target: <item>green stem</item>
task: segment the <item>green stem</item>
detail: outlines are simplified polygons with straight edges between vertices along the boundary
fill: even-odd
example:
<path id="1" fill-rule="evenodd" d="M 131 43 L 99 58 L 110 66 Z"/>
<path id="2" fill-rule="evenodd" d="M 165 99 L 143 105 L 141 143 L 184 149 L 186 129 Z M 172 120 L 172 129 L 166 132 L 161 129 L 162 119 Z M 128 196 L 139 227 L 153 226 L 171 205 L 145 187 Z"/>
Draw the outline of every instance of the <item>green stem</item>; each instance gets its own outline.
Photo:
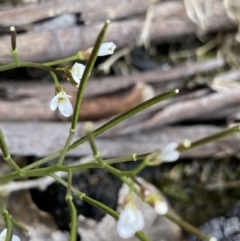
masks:
<path id="1" fill-rule="evenodd" d="M 0 149 L 2 150 L 3 154 L 3 159 L 10 165 L 20 174 L 22 173 L 22 171 L 20 167 L 15 163 L 13 159 L 12 159 L 7 146 L 4 136 L 1 130 L 0 131 Z"/>
<path id="2" fill-rule="evenodd" d="M 2 215 L 4 216 L 5 224 L 6 222 L 7 233 L 6 238 L 3 240 L 7 241 L 11 241 L 12 239 L 13 232 L 11 218 L 9 212 L 5 209 L 4 211 L 3 209 Z"/>
<path id="3" fill-rule="evenodd" d="M 16 68 L 23 67 L 28 67 L 44 69 L 44 70 L 49 71 L 56 72 L 56 70 L 55 69 L 44 65 L 39 63 L 29 62 L 20 62 L 19 64 L 15 63 L 8 64 L 6 65 L 0 66 L 0 72 Z"/>
<path id="4" fill-rule="evenodd" d="M 70 208 L 71 218 L 71 222 L 70 237 L 69 241 L 76 241 L 77 237 L 77 213 L 76 208 L 73 202 L 72 197 L 71 191 L 72 181 L 72 172 L 73 171 L 69 170 L 68 175 L 67 189 L 66 200 L 68 202 L 69 210 Z"/>
<path id="5" fill-rule="evenodd" d="M 75 55 L 68 57 L 53 61 L 44 63 L 43 65 L 48 66 L 58 65 L 64 63 L 70 62 L 76 60 L 80 59 L 78 58 L 78 54 L 75 54 Z"/>
<path id="6" fill-rule="evenodd" d="M 76 133 L 76 128 L 74 129 L 70 128 L 68 137 L 64 147 L 61 153 L 61 155 L 58 161 L 58 165 L 62 165 L 67 152 L 70 144 L 74 135 L 75 131 Z"/>
<path id="7" fill-rule="evenodd" d="M 26 226 L 25 226 L 21 223 L 17 221 L 11 217 L 11 220 L 13 224 L 21 229 L 26 232 L 29 233 L 29 231 Z"/>
<path id="8" fill-rule="evenodd" d="M 200 238 L 206 240 L 210 240 L 211 237 L 205 234 L 193 226 L 184 221 L 173 215 L 169 213 L 168 213 L 163 216 L 167 217 L 170 220 L 177 224 L 184 229 L 189 232 L 194 234 Z"/>
<path id="9" fill-rule="evenodd" d="M 76 241 L 77 239 L 77 213 L 76 208 L 73 202 L 72 197 L 73 196 L 68 196 L 67 195 L 66 200 L 68 203 L 71 215 L 71 223 L 70 236 L 69 240 L 72 241 Z"/>
<path id="10" fill-rule="evenodd" d="M 174 90 L 163 94 L 162 94 L 152 98 L 151 99 L 146 101 L 124 113 L 116 117 L 105 124 L 98 128 L 92 133 L 95 138 L 97 136 L 109 129 L 128 118 L 149 107 L 159 102 L 169 98 L 178 93 L 178 90 Z M 80 139 L 76 141 L 72 144 L 69 146 L 69 150 L 76 148 L 79 145 L 87 141 L 87 136 L 85 136 Z"/>
<path id="11" fill-rule="evenodd" d="M 18 55 L 17 49 L 13 50 L 10 50 L 15 60 L 17 66 L 20 66 L 21 62 Z"/>
<path id="12" fill-rule="evenodd" d="M 51 76 L 52 75 L 55 85 L 56 86 L 60 85 L 59 84 L 59 82 L 56 74 L 52 71 L 50 71 Z"/>
<path id="13" fill-rule="evenodd" d="M 205 137 L 194 142 L 191 142 L 191 145 L 187 145 L 182 144 L 177 148 L 179 152 L 184 152 L 193 149 L 197 147 L 202 146 L 211 142 L 213 142 L 226 137 L 234 134 L 240 131 L 240 126 L 238 125 L 239 126 L 232 127 L 223 131 L 219 132 L 209 136 Z M 135 156 L 138 159 L 143 159 L 151 153 L 146 153 Z"/>
<path id="14" fill-rule="evenodd" d="M 107 159 L 104 161 L 108 164 L 113 164 L 125 162 L 132 161 L 137 161 L 137 157 L 136 159 L 137 154 L 133 153 L 135 154 L 130 155 L 117 158 Z"/>
<path id="15" fill-rule="evenodd" d="M 27 167 L 22 168 L 22 170 L 23 172 L 37 167 L 53 160 L 54 159 L 58 158 L 60 155 L 62 151 L 60 150 L 50 155 L 35 162 L 26 166 Z"/>
<path id="16" fill-rule="evenodd" d="M 232 127 L 223 131 L 216 133 L 212 135 L 208 136 L 196 141 L 191 143 L 191 145 L 187 147 L 183 145 L 179 146 L 178 148 L 179 152 L 183 152 L 200 146 L 204 145 L 211 142 L 216 141 L 218 140 L 234 134 L 240 131 L 240 126 L 238 125 L 239 126 Z"/>
<path id="17" fill-rule="evenodd" d="M 107 20 L 104 25 L 97 39 L 90 57 L 88 61 L 82 77 L 82 79 L 79 86 L 77 94 L 76 102 L 73 115 L 72 124 L 71 128 L 74 129 L 76 129 L 76 127 L 79 115 L 81 105 L 85 88 L 90 74 L 92 70 L 98 55 L 99 49 L 104 38 L 109 24 L 110 24 L 110 21 Z"/>

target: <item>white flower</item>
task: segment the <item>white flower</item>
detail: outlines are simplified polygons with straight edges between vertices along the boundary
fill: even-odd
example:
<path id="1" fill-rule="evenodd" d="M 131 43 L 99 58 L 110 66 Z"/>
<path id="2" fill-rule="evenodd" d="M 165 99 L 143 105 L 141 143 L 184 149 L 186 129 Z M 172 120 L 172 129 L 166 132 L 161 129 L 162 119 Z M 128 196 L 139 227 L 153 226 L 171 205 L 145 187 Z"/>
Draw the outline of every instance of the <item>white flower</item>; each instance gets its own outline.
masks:
<path id="1" fill-rule="evenodd" d="M 82 78 L 84 70 L 85 70 L 85 66 L 81 64 L 77 63 L 76 62 L 70 70 L 70 72 L 74 80 L 77 84 L 79 84 Z"/>
<path id="2" fill-rule="evenodd" d="M 63 89 L 61 92 L 60 92 L 56 95 L 54 97 L 51 101 L 50 105 L 50 109 L 53 111 L 57 109 L 58 106 L 60 112 L 63 116 L 67 117 L 71 116 L 73 112 L 73 108 L 71 103 L 68 98 L 72 96 L 67 95 Z"/>
<path id="3" fill-rule="evenodd" d="M 7 229 L 5 228 L 0 234 L 0 241 L 5 241 L 7 233 Z M 14 235 L 12 237 L 12 241 L 20 241 L 20 238 L 18 236 Z"/>
<path id="4" fill-rule="evenodd" d="M 116 47 L 116 45 L 112 42 L 107 42 L 102 44 L 101 44 L 98 54 L 98 56 L 104 56 L 113 54 Z"/>
<path id="5" fill-rule="evenodd" d="M 157 200 L 154 204 L 154 208 L 156 212 L 157 213 L 161 215 L 165 215 L 168 211 L 168 206 L 166 202 L 164 201 Z"/>
<path id="6" fill-rule="evenodd" d="M 162 162 L 171 162 L 176 161 L 179 157 L 180 153 L 175 149 L 178 147 L 178 144 L 174 142 L 170 143 L 161 151 L 161 152 L 158 157 L 159 157 L 159 160 L 160 158 Z"/>
<path id="7" fill-rule="evenodd" d="M 132 237 L 136 232 L 141 230 L 144 226 L 144 217 L 141 211 L 131 204 L 127 204 L 129 205 L 126 205 L 124 210 L 120 213 L 120 215 L 119 219 L 117 223 L 117 230 L 119 235 L 124 239 Z"/>

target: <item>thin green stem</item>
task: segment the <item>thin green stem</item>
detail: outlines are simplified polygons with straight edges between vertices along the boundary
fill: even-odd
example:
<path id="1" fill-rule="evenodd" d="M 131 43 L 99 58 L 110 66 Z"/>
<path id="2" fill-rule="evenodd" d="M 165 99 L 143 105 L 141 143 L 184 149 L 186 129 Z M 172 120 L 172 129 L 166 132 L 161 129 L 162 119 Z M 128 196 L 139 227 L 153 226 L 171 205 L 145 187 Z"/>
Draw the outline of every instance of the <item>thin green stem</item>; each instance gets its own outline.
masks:
<path id="1" fill-rule="evenodd" d="M 10 51 L 12 54 L 15 60 L 17 66 L 20 66 L 21 62 L 19 58 L 17 49 L 13 50 L 10 50 Z"/>
<path id="2" fill-rule="evenodd" d="M 76 60 L 80 59 L 78 58 L 78 54 L 75 54 L 75 55 L 68 57 L 53 61 L 49 62 L 43 63 L 43 65 L 48 66 L 58 65 L 64 63 L 70 62 Z"/>
<path id="3" fill-rule="evenodd" d="M 69 210 L 70 208 L 71 218 L 71 223 L 70 236 L 69 240 L 72 241 L 76 241 L 77 239 L 77 213 L 76 208 L 73 202 L 72 197 L 73 196 L 68 196 L 67 195 L 66 200 L 68 202 Z"/>
<path id="4" fill-rule="evenodd" d="M 72 197 L 71 191 L 72 181 L 72 170 L 69 170 L 68 175 L 67 189 L 66 200 L 68 204 L 71 215 L 71 222 L 70 237 L 69 241 L 76 241 L 77 235 L 77 213 L 76 208 L 73 202 Z"/>
<path id="5" fill-rule="evenodd" d="M 100 154 L 100 152 L 97 148 L 94 138 L 92 134 L 93 129 L 93 125 L 91 123 L 87 123 L 84 128 L 87 133 L 87 137 L 89 141 L 91 149 L 92 149 L 93 154 L 95 158 L 98 162 L 101 167 L 102 167 L 103 169 L 106 164 L 103 160 Z"/>
<path id="6" fill-rule="evenodd" d="M 11 157 L 10 155 L 6 157 L 4 155 L 3 159 L 11 166 L 12 166 L 14 170 L 18 172 L 21 177 L 22 173 L 22 170 L 21 169 L 14 161 Z"/>
<path id="7" fill-rule="evenodd" d="M 205 234 L 198 229 L 186 222 L 173 215 L 169 213 L 168 213 L 163 216 L 167 217 L 170 220 L 177 224 L 184 229 L 189 232 L 194 234 L 200 238 L 206 240 L 210 240 L 211 237 Z"/>
<path id="8" fill-rule="evenodd" d="M 187 146 L 182 145 L 178 147 L 179 152 L 183 152 L 200 146 L 204 145 L 211 142 L 216 141 L 218 140 L 234 134 L 240 131 L 240 125 L 234 127 L 232 127 L 223 131 L 216 133 L 212 135 L 208 136 L 196 141 L 191 143 L 191 145 Z"/>
<path id="9" fill-rule="evenodd" d="M 23 61 L 19 62 L 19 64 L 15 63 L 8 64 L 6 65 L 0 66 L 0 72 L 16 68 L 23 67 L 28 67 L 44 69 L 44 70 L 49 71 L 58 72 L 55 69 L 44 65 L 40 63 L 30 62 L 21 62 Z"/>
<path id="10" fill-rule="evenodd" d="M 136 159 L 137 154 L 133 153 L 135 154 L 130 155 L 117 158 L 108 159 L 104 160 L 106 163 L 111 165 L 112 164 L 120 163 L 124 162 L 133 161 L 137 161 L 137 157 Z"/>
<path id="11" fill-rule="evenodd" d="M 121 122 L 140 112 L 153 105 L 159 102 L 169 98 L 173 96 L 178 93 L 178 90 L 174 90 L 163 94 L 159 95 L 148 100 L 135 107 L 124 113 L 116 117 L 105 124 L 98 128 L 92 133 L 95 138 L 97 136 L 109 129 Z M 69 146 L 69 150 L 73 149 L 85 142 L 87 141 L 87 136 L 84 136 Z"/>
<path id="12" fill-rule="evenodd" d="M 13 159 L 12 159 L 7 146 L 4 136 L 1 130 L 0 131 L 0 149 L 2 150 L 3 154 L 3 159 L 10 165 L 20 174 L 22 173 L 22 171 L 20 167 L 15 163 Z"/>
<path id="13" fill-rule="evenodd" d="M 74 129 L 70 128 L 68 137 L 64 147 L 61 153 L 61 155 L 58 161 L 58 165 L 62 165 L 67 152 L 70 144 L 74 135 L 75 131 L 76 133 L 76 128 Z"/>
<path id="14" fill-rule="evenodd" d="M 6 241 L 11 241 L 12 239 L 13 232 L 11 218 L 9 213 L 6 209 L 2 211 L 2 215 L 4 216 L 5 224 L 6 222 L 7 234 L 5 240 Z"/>
<path id="15" fill-rule="evenodd" d="M 76 102 L 73 115 L 72 124 L 71 128 L 74 129 L 76 129 L 77 122 L 79 117 L 79 114 L 83 97 L 84 91 L 90 74 L 92 70 L 98 55 L 99 49 L 104 38 L 109 24 L 110 24 L 110 21 L 107 20 L 104 25 L 97 39 L 90 57 L 88 61 L 82 77 L 82 79 L 79 86 L 77 94 Z"/>
<path id="16" fill-rule="evenodd" d="M 6 156 L 10 156 L 10 154 L 8 150 L 8 149 L 4 136 L 0 128 L 0 149 L 2 150 L 3 156 L 8 157 Z"/>
<path id="17" fill-rule="evenodd" d="M 49 162 L 59 157 L 61 153 L 61 150 L 58 151 L 50 155 L 35 162 L 26 166 L 27 167 L 22 168 L 22 170 L 23 172 L 31 169 L 39 167 L 39 166 Z"/>
<path id="18" fill-rule="evenodd" d="M 56 74 L 52 71 L 50 71 L 51 76 L 52 75 L 55 85 L 56 86 L 60 85 L 59 84 L 59 82 Z"/>
<path id="19" fill-rule="evenodd" d="M 17 221 L 11 217 L 11 220 L 13 224 L 21 229 L 26 232 L 29 233 L 29 231 L 26 226 L 25 226 L 21 223 Z"/>

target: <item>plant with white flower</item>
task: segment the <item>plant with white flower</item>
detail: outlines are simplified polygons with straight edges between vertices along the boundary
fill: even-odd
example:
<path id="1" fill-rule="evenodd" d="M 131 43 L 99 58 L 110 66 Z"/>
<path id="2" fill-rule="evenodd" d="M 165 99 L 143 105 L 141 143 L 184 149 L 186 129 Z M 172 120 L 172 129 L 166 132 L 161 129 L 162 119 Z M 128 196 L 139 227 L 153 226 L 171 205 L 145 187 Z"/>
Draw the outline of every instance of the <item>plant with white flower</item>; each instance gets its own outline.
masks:
<path id="1" fill-rule="evenodd" d="M 165 162 L 172 162 L 176 161 L 179 157 L 180 154 L 178 150 L 177 151 L 178 145 L 178 144 L 174 142 L 171 143 L 170 143 L 161 151 L 155 151 L 147 156 L 145 160 L 147 164 L 147 165 L 152 166 L 158 165 Z"/>
<path id="2" fill-rule="evenodd" d="M 7 229 L 5 228 L 0 234 L 0 241 L 5 241 L 7 233 Z M 12 237 L 12 241 L 20 241 L 20 238 L 18 236 L 14 235 Z"/>
<path id="3" fill-rule="evenodd" d="M 160 153 L 158 157 L 158 158 L 162 160 L 162 162 L 172 162 L 176 161 L 179 157 L 180 154 L 178 150 L 177 151 L 178 143 L 172 142 L 173 143 L 169 143 Z"/>
<path id="4" fill-rule="evenodd" d="M 75 63 L 70 70 L 69 70 L 74 82 L 72 83 L 75 87 L 79 87 L 80 82 L 82 78 L 85 68 L 85 66 L 79 63 Z"/>
<path id="5" fill-rule="evenodd" d="M 101 44 L 98 54 L 98 56 L 105 56 L 113 54 L 116 47 L 116 45 L 112 42 L 107 42 L 102 44 Z M 93 48 L 88 48 L 90 49 L 79 51 L 81 52 L 78 52 L 79 59 L 84 60 L 89 59 L 90 56 L 92 52 Z"/>
<path id="6" fill-rule="evenodd" d="M 156 212 L 157 213 L 161 215 L 165 215 L 168 211 L 168 206 L 165 200 L 158 195 L 159 194 L 153 193 L 149 193 L 145 199 L 145 201 L 151 205 Z"/>
<path id="7" fill-rule="evenodd" d="M 142 229 L 144 226 L 144 217 L 141 211 L 134 205 L 130 203 L 126 205 L 120 215 L 119 219 L 117 223 L 117 230 L 119 235 L 124 239 L 132 237 L 136 232 L 142 230 Z"/>
<path id="8" fill-rule="evenodd" d="M 116 47 L 116 45 L 112 42 L 105 42 L 107 43 L 103 43 L 100 47 L 98 54 L 98 56 L 104 56 L 113 54 Z"/>
<path id="9" fill-rule="evenodd" d="M 50 108 L 53 112 L 54 111 L 57 109 L 58 106 L 60 112 L 63 116 L 67 117 L 71 116 L 73 112 L 73 108 L 71 103 L 69 100 L 70 95 L 67 95 L 63 87 L 64 86 L 59 85 L 57 87 L 56 85 L 56 90 L 57 94 L 54 96 L 50 103 Z"/>

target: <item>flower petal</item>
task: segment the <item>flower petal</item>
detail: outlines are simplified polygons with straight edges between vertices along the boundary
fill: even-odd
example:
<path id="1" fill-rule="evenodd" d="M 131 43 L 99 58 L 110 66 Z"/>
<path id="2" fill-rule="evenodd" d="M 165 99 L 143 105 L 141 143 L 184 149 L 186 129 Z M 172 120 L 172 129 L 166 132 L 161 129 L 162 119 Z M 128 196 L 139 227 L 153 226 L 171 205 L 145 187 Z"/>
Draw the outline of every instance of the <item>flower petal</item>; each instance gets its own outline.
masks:
<path id="1" fill-rule="evenodd" d="M 59 95 L 55 95 L 51 101 L 50 104 L 50 108 L 52 111 L 56 110 L 56 109 L 58 105 L 58 101 Z"/>
<path id="2" fill-rule="evenodd" d="M 20 241 L 20 238 L 18 236 L 14 235 L 12 237 L 12 241 Z"/>
<path id="3" fill-rule="evenodd" d="M 157 213 L 161 215 L 163 215 L 167 213 L 168 211 L 168 207 L 166 202 L 164 201 L 157 201 L 154 208 Z"/>
<path id="4" fill-rule="evenodd" d="M 72 105 L 67 96 L 66 97 L 66 101 L 62 102 L 64 103 L 59 103 L 59 110 L 62 115 L 66 117 L 67 117 L 71 116 L 73 112 L 73 108 Z"/>
<path id="5" fill-rule="evenodd" d="M 77 84 L 80 84 L 80 80 L 76 75 L 72 74 L 72 76 L 74 80 Z"/>
<path id="6" fill-rule="evenodd" d="M 1 232 L 0 237 L 0 241 L 5 241 L 7 233 L 7 229 L 6 228 Z M 18 236 L 14 235 L 12 237 L 12 241 L 20 241 L 20 238 Z"/>
<path id="7" fill-rule="evenodd" d="M 7 229 L 5 228 L 0 234 L 0 238 L 5 238 L 7 234 Z"/>
<path id="8" fill-rule="evenodd" d="M 75 81 L 77 81 L 77 83 L 79 83 L 82 77 L 83 73 L 85 69 L 85 66 L 79 63 L 75 63 L 70 71 Z M 74 76 L 78 78 L 78 82 L 74 77 Z"/>
<path id="9" fill-rule="evenodd" d="M 160 154 L 160 158 L 161 158 L 163 162 L 172 162 L 177 160 L 178 159 L 180 154 L 179 153 L 176 149 L 178 146 L 178 144 L 174 142 L 170 143 L 164 148 Z"/>
<path id="10" fill-rule="evenodd" d="M 105 42 L 107 43 L 103 43 L 100 47 L 98 54 L 98 56 L 104 56 L 108 55 L 113 54 L 116 47 L 116 45 L 112 42 Z"/>
<path id="11" fill-rule="evenodd" d="M 137 210 L 137 221 L 135 226 L 135 230 L 138 231 L 142 230 L 145 224 L 144 217 L 141 211 L 139 210 Z"/>
<path id="12" fill-rule="evenodd" d="M 117 225 L 117 231 L 120 236 L 121 237 L 125 239 L 128 238 L 132 237 L 135 233 L 136 231 L 134 229 L 133 230 L 131 226 L 124 225 L 120 222 L 118 222 Z"/>
<path id="13" fill-rule="evenodd" d="M 129 205 L 127 205 L 123 211 L 121 213 L 119 219 L 117 223 L 117 230 L 119 235 L 123 238 L 128 238 L 133 236 L 134 235 L 136 231 L 138 231 L 142 229 L 144 225 L 144 219 L 143 215 L 140 210 L 138 210 L 135 206 Z"/>

